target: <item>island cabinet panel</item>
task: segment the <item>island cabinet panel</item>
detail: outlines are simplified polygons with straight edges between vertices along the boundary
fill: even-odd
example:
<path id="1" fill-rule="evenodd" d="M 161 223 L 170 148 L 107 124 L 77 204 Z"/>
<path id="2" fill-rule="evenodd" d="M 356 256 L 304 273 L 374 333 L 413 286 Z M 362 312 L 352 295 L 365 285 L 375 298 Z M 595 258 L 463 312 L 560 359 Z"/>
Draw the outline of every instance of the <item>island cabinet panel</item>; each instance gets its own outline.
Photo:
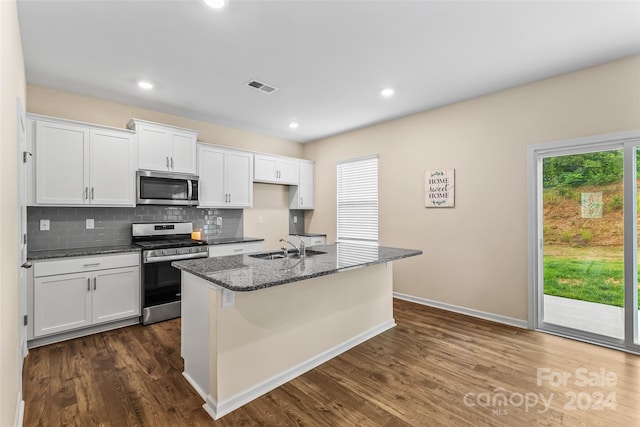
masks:
<path id="1" fill-rule="evenodd" d="M 202 278 L 182 271 L 182 355 L 185 361 L 184 375 L 206 401 L 205 408 L 212 417 L 217 419 L 244 404 L 315 367 L 356 345 L 394 326 L 392 301 L 393 297 L 391 262 L 248 292 L 230 292 Z M 247 271 L 231 270 L 227 273 L 239 279 L 245 274 L 249 277 L 253 274 L 247 266 Z"/>

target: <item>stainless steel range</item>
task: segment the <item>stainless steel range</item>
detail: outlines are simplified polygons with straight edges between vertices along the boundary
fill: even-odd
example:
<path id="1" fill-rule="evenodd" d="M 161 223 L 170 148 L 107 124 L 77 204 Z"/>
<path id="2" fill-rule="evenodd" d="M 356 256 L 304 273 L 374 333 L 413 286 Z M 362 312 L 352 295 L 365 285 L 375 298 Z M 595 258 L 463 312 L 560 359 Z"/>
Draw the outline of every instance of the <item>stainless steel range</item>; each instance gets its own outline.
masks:
<path id="1" fill-rule="evenodd" d="M 208 256 L 208 247 L 206 242 L 191 239 L 193 224 L 189 222 L 173 222 L 171 223 L 132 223 L 132 242 L 142 248 L 142 264 L 141 273 L 142 295 L 142 324 L 146 325 L 181 316 L 180 298 L 181 294 L 181 271 L 171 266 L 171 261 L 198 258 L 204 258 Z"/>

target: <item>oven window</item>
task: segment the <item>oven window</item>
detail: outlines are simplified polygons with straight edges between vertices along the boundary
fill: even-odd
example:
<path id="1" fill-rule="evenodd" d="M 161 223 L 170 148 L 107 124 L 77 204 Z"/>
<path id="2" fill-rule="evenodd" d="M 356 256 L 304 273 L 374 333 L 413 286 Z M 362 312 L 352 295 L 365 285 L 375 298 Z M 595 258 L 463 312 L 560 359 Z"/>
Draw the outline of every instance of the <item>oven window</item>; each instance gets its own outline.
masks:
<path id="1" fill-rule="evenodd" d="M 188 200 L 188 180 L 148 177 L 140 177 L 140 199 L 147 199 L 170 200 Z"/>
<path id="2" fill-rule="evenodd" d="M 144 272 L 143 280 L 144 294 L 144 307 L 152 306 L 180 300 L 181 284 L 181 271 L 171 266 L 171 261 L 157 263 L 143 264 Z"/>

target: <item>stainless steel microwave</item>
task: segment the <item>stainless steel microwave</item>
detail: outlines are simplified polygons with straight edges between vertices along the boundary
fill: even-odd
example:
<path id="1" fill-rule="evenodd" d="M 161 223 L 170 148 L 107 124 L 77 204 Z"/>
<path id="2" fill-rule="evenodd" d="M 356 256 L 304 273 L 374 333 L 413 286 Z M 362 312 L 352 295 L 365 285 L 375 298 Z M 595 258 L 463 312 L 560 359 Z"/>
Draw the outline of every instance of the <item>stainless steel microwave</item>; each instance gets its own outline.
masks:
<path id="1" fill-rule="evenodd" d="M 136 177 L 137 183 L 137 204 L 162 205 L 175 205 L 198 206 L 198 176 L 194 175 L 144 170 L 139 170 Z"/>

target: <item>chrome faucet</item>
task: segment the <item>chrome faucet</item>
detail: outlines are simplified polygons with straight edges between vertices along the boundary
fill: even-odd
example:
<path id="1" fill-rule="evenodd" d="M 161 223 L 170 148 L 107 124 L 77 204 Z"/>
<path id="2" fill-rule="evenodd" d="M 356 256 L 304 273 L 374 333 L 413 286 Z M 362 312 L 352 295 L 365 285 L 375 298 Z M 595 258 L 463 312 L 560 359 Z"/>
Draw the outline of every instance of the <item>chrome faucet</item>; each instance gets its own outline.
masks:
<path id="1" fill-rule="evenodd" d="M 304 258 L 306 255 L 306 248 L 303 240 L 301 238 L 299 246 L 297 246 L 289 241 L 284 239 L 280 239 L 280 242 L 282 242 L 286 243 L 290 245 L 298 251 L 301 258 Z M 285 247 L 282 249 L 286 251 Z"/>

